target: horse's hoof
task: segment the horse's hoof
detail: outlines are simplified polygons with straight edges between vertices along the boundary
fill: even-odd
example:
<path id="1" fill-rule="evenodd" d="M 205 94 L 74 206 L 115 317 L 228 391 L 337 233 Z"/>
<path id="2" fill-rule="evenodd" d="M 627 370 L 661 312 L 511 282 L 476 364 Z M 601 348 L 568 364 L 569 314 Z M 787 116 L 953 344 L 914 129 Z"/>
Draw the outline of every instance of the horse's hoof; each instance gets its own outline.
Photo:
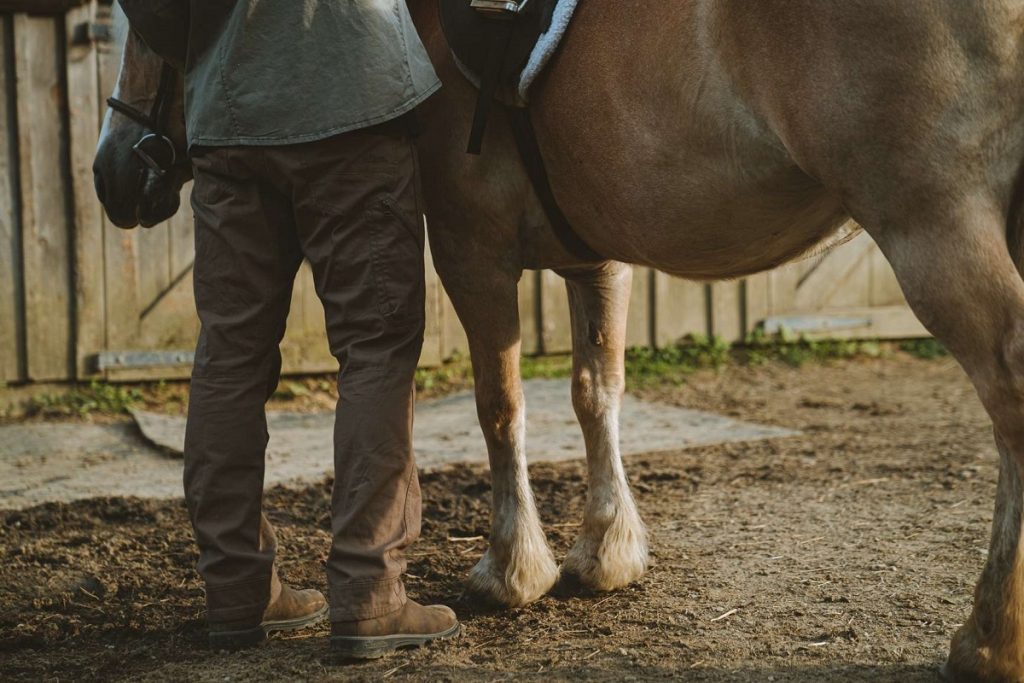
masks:
<path id="1" fill-rule="evenodd" d="M 626 586 L 640 578 L 648 568 L 648 547 L 645 527 L 637 515 L 620 515 L 609 525 L 601 537 L 594 538 L 584 531 L 568 554 L 562 568 L 562 573 L 572 579 L 565 581 L 567 589 L 573 581 L 589 591 L 609 591 Z"/>
<path id="2" fill-rule="evenodd" d="M 953 636 L 948 657 L 939 672 L 942 679 L 951 683 L 1024 683 L 1024 657 L 1020 656 L 1020 646 L 1012 643 L 1003 643 L 1002 649 L 982 642 L 974 625 L 974 614 L 971 619 L 956 632 Z"/>
<path id="3" fill-rule="evenodd" d="M 1024 680 L 1024 678 L 1010 679 L 990 679 L 982 678 L 974 674 L 964 672 L 948 660 L 943 663 L 938 672 L 941 679 L 949 683 L 1010 683 L 1011 680 L 1016 681 Z"/>
<path id="4" fill-rule="evenodd" d="M 490 549 L 471 571 L 467 580 L 467 587 L 469 592 L 493 605 L 503 607 L 521 607 L 537 600 L 550 591 L 559 579 L 559 570 L 549 549 L 545 545 L 544 553 L 537 554 L 519 562 L 518 566 L 498 566 Z"/>

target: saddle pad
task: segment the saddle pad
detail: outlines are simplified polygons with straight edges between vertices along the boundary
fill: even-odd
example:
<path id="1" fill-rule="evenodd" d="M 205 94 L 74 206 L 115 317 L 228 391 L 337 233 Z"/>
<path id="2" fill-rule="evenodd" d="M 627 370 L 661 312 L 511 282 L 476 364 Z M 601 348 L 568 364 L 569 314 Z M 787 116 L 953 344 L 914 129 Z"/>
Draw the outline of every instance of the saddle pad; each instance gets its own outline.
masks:
<path id="1" fill-rule="evenodd" d="M 556 51 L 568 27 L 577 4 L 578 0 L 557 0 L 549 28 L 539 38 L 519 79 L 518 90 L 519 98 L 524 102 L 528 102 L 528 94 L 529 88 L 543 70 Z"/>
<path id="2" fill-rule="evenodd" d="M 568 26 L 578 0 L 527 0 L 520 15 L 509 24 L 511 31 L 497 76 L 496 98 L 509 105 L 526 106 L 528 91 L 554 54 Z M 496 31 L 503 21 L 487 18 L 470 6 L 470 0 L 439 0 L 439 13 L 444 34 L 453 57 L 462 74 L 477 88 L 481 87 L 482 74 L 489 68 L 488 63 L 496 40 L 500 40 Z"/>

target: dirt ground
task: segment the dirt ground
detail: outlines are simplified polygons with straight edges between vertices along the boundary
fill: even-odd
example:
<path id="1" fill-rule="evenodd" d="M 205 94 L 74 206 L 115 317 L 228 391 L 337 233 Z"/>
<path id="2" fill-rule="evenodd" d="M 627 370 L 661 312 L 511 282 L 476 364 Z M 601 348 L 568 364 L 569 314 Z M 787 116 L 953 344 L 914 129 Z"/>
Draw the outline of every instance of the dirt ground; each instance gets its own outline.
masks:
<path id="1" fill-rule="evenodd" d="M 424 476 L 424 534 L 410 556 L 408 591 L 417 599 L 451 603 L 463 619 L 464 635 L 452 643 L 362 665 L 332 666 L 326 656 L 326 629 L 292 638 L 275 638 L 258 650 L 231 655 L 205 649 L 201 589 L 193 569 L 194 552 L 182 502 L 100 499 L 0 513 L 0 680 L 515 680 L 872 681 L 934 681 L 952 633 L 969 613 L 971 592 L 985 557 L 997 468 L 988 422 L 961 370 L 949 359 L 925 361 L 900 356 L 793 368 L 775 364 L 697 373 L 685 385 L 647 388 L 643 397 L 801 430 L 802 436 L 746 444 L 737 443 L 631 457 L 626 465 L 652 538 L 652 569 L 637 585 L 595 597 L 561 593 L 519 610 L 490 612 L 462 593 L 462 579 L 486 547 L 483 542 L 454 540 L 487 535 L 489 486 L 485 468 L 456 467 Z M 295 584 L 324 587 L 322 568 L 328 545 L 327 482 L 301 491 L 276 489 L 268 493 L 268 507 L 283 547 L 282 574 Z M 558 557 L 570 547 L 585 497 L 583 464 L 575 462 L 531 467 L 541 515 Z"/>

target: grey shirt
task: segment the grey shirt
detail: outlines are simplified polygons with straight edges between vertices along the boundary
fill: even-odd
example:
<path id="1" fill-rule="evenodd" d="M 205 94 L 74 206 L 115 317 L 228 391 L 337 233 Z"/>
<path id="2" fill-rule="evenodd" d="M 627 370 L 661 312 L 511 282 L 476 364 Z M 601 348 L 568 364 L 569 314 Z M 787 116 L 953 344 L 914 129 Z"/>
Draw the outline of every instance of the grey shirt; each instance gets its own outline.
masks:
<path id="1" fill-rule="evenodd" d="M 168 42 L 168 26 L 188 25 L 186 60 L 186 121 L 190 145 L 274 145 L 307 142 L 387 121 L 408 112 L 441 86 L 412 22 L 404 0 L 149 0 L 121 0 L 133 27 L 151 47 Z M 181 11 L 188 15 L 182 22 Z"/>

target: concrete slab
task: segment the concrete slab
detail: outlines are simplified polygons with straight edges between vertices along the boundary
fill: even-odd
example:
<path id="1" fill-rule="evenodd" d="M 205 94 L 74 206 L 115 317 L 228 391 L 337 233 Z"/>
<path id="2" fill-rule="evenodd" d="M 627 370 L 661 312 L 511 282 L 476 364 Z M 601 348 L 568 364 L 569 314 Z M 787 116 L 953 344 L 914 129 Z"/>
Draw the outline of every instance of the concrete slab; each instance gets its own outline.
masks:
<path id="1" fill-rule="evenodd" d="M 63 424 L 31 424 L 0 427 L 0 508 L 20 508 L 48 501 L 64 501 L 99 496 L 177 497 L 181 495 L 181 460 L 167 455 L 182 453 L 185 418 L 138 411 L 134 413 L 136 424 L 101 425 Z M 684 448 L 697 445 L 790 436 L 796 431 L 741 421 L 710 413 L 645 402 L 627 395 L 620 418 L 623 455 Z M 267 455 L 267 484 L 303 484 L 321 479 L 332 467 L 331 449 L 333 413 L 276 413 L 268 415 L 270 442 Z M 486 451 L 477 421 L 474 399 L 470 391 L 417 404 L 415 435 L 418 463 L 424 470 L 459 462 L 486 462 Z M 568 380 L 532 380 L 525 383 L 527 406 L 527 450 L 530 462 L 556 461 L 584 457 L 581 433 L 572 408 Z"/>

